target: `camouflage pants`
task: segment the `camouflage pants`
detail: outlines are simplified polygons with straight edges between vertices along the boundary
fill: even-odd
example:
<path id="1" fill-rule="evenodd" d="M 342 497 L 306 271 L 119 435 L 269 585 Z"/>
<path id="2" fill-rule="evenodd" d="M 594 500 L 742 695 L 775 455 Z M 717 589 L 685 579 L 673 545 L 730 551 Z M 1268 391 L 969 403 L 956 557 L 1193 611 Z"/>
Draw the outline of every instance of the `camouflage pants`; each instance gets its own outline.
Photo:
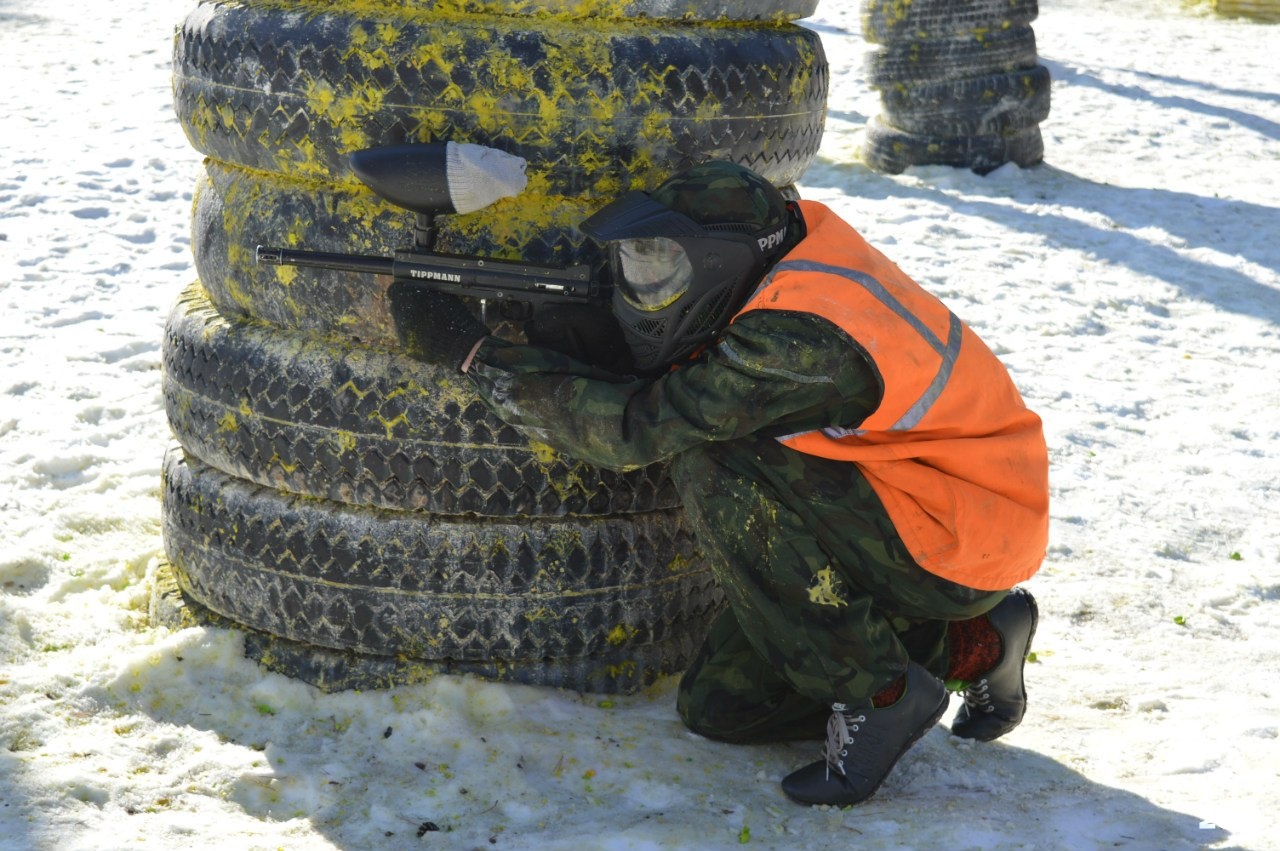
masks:
<path id="1" fill-rule="evenodd" d="M 700 543 L 708 552 L 730 606 L 712 626 L 700 653 L 681 680 L 677 706 L 686 725 L 699 734 L 728 741 L 762 741 L 819 737 L 833 701 L 867 707 L 872 695 L 898 678 L 912 659 L 940 677 L 947 671 L 947 622 L 980 616 L 1006 595 L 964 587 L 924 571 L 911 559 L 873 490 L 853 465 L 814 458 L 762 439 L 749 454 L 729 443 L 682 455 L 672 469 Z"/>

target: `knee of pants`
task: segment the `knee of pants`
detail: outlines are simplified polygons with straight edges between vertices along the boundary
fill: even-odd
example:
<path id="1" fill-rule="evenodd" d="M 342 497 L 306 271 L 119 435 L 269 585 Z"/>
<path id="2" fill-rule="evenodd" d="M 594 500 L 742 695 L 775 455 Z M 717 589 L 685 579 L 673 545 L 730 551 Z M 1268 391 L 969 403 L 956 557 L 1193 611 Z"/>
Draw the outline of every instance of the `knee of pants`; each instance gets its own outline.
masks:
<path id="1" fill-rule="evenodd" d="M 752 725 L 761 710 L 759 701 L 751 701 L 729 691 L 712 687 L 693 676 L 691 670 L 682 678 L 677 696 L 676 709 L 685 726 L 692 731 L 707 738 L 728 741 L 739 740 L 741 731 Z"/>
<path id="2" fill-rule="evenodd" d="M 687 691 L 681 690 L 677 698 L 677 711 L 686 727 L 691 731 L 707 738 L 723 741 L 742 741 L 744 729 L 751 726 L 753 719 L 748 707 L 736 705 L 736 701 L 722 699 L 694 700 Z"/>
<path id="3" fill-rule="evenodd" d="M 819 738 L 830 712 L 830 705 L 812 700 L 793 692 L 749 696 L 730 692 L 711 692 L 686 688 L 683 680 L 677 698 L 677 711 L 688 729 L 706 738 L 738 744 L 761 743 Z"/>

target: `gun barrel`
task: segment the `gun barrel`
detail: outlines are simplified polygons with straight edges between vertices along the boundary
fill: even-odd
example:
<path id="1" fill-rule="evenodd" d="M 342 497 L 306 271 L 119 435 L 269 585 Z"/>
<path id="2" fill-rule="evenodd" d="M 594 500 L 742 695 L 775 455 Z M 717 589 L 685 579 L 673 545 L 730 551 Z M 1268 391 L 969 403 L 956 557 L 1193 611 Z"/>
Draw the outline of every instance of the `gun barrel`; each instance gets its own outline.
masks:
<path id="1" fill-rule="evenodd" d="M 440 254 L 404 249 L 396 251 L 393 258 L 279 248 L 258 245 L 256 249 L 256 261 L 261 264 L 318 268 L 387 276 L 442 292 L 475 298 L 524 300 L 539 303 L 589 302 L 596 296 L 589 267 L 584 265 L 560 267 L 468 256 Z"/>
<path id="2" fill-rule="evenodd" d="M 330 269 L 379 275 L 393 275 L 394 261 L 390 258 L 348 254 L 275 248 L 259 245 L 256 249 L 256 259 L 258 263 L 269 265 L 281 265 Z"/>
<path id="3" fill-rule="evenodd" d="M 587 301 L 590 297 L 590 275 L 586 265 L 564 268 L 465 256 L 428 254 L 402 250 L 396 252 L 394 274 L 397 279 L 416 283 L 442 291 L 479 298 L 528 298 L 561 301 Z"/>

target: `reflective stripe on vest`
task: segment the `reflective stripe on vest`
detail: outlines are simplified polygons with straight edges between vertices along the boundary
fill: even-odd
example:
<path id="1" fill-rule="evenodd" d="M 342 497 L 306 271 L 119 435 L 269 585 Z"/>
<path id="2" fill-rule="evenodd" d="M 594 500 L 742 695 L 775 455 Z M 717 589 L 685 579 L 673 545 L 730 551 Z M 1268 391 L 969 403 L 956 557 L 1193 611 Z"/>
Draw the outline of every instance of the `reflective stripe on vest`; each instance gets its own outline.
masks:
<path id="1" fill-rule="evenodd" d="M 959 318 L 949 311 L 948 334 L 945 342 L 941 340 L 913 314 L 878 281 L 869 275 L 855 270 L 806 260 L 785 260 L 775 266 L 774 272 L 817 272 L 841 276 L 864 288 L 885 306 L 918 333 L 921 337 L 941 358 L 939 368 L 923 394 L 892 424 L 885 426 L 886 430 L 905 430 L 916 426 L 938 398 L 949 379 L 960 349 L 963 327 Z M 859 434 L 864 429 L 844 429 L 831 427 L 822 430 L 830 436 L 836 438 Z"/>
<path id="2" fill-rule="evenodd" d="M 809 454 L 856 463 L 876 492 L 912 556 L 926 570 L 967 586 L 985 590 L 1008 588 L 1034 574 L 1043 559 L 1048 537 L 1048 461 L 1039 418 L 1026 407 L 1002 364 L 967 326 L 823 205 L 800 201 L 809 234 L 775 269 L 739 313 L 763 309 L 798 311 L 819 315 L 841 328 L 867 352 L 882 377 L 885 393 L 880 405 L 864 422 L 846 428 L 834 427 L 777 438 L 783 445 Z"/>

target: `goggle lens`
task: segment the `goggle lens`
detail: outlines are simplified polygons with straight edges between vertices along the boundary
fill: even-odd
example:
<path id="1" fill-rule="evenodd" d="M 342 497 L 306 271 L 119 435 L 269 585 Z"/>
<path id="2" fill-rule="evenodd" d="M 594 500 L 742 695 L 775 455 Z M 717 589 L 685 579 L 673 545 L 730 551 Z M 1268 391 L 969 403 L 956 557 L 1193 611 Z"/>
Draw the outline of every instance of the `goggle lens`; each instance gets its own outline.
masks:
<path id="1" fill-rule="evenodd" d="M 645 237 L 619 240 L 613 244 L 611 254 L 614 282 L 625 300 L 635 308 L 646 311 L 657 311 L 671 304 L 688 290 L 693 280 L 693 268 L 687 253 L 679 242 L 665 237 Z"/>

